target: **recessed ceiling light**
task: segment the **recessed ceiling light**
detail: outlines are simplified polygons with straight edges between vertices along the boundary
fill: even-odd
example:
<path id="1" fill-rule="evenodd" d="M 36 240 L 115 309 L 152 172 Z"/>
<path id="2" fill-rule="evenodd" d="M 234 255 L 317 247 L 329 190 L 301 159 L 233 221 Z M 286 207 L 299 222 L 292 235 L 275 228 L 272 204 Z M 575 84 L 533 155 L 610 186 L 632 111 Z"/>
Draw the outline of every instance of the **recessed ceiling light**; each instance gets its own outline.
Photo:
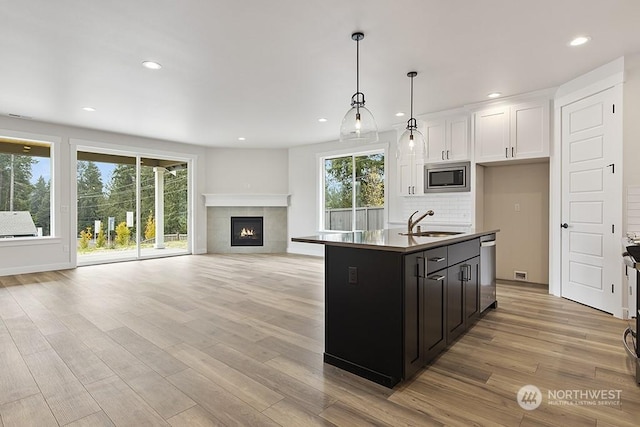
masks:
<path id="1" fill-rule="evenodd" d="M 402 117 L 406 114 L 403 112 L 398 112 L 394 115 L 397 117 Z"/>
<path id="2" fill-rule="evenodd" d="M 325 118 L 319 118 L 318 121 L 319 122 L 323 123 L 329 121 Z"/>
<path id="3" fill-rule="evenodd" d="M 577 37 L 576 37 L 569 42 L 569 46 L 579 46 L 585 44 L 591 40 L 591 37 L 587 36 L 579 36 Z"/>
<path id="4" fill-rule="evenodd" d="M 492 92 L 487 95 L 489 99 L 490 98 L 496 98 L 501 96 L 502 94 L 499 92 Z"/>
<path id="5" fill-rule="evenodd" d="M 162 65 L 156 62 L 152 61 L 146 61 L 142 62 L 142 64 L 144 67 L 152 70 L 158 70 L 162 68 Z"/>
<path id="6" fill-rule="evenodd" d="M 244 141 L 247 139 L 244 137 L 238 137 L 238 140 L 240 141 Z"/>
<path id="7" fill-rule="evenodd" d="M 96 110 L 96 109 L 92 107 L 88 107 L 89 106 L 81 108 L 85 111 L 90 112 L 95 112 Z"/>

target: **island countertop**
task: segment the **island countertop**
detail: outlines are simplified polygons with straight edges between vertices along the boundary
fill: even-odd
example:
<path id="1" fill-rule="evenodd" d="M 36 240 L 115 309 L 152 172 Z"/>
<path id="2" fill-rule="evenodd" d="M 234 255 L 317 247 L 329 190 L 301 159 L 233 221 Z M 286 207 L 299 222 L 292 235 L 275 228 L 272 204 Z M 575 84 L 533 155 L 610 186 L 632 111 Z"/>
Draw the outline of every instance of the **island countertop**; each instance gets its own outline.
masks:
<path id="1" fill-rule="evenodd" d="M 399 228 L 395 229 L 387 229 L 351 232 L 324 232 L 311 236 L 290 238 L 294 242 L 312 243 L 326 245 L 379 250 L 393 252 L 413 252 L 464 241 L 478 237 L 498 232 L 498 229 L 489 229 L 485 230 L 473 229 L 457 234 L 441 237 L 413 236 L 402 235 L 405 229 Z"/>

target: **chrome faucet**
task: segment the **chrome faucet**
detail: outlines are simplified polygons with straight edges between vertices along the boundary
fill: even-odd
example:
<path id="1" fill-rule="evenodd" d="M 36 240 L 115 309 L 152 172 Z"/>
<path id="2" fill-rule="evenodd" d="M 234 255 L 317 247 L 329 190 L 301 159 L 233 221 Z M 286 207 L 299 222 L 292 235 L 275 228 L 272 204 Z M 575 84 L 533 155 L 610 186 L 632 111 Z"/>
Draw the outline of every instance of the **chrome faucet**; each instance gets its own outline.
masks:
<path id="1" fill-rule="evenodd" d="M 411 215 L 408 220 L 408 231 L 407 229 L 408 234 L 412 234 L 414 226 L 427 216 L 431 216 L 435 215 L 433 210 L 428 210 L 427 212 L 418 218 L 417 218 L 414 222 L 413 217 L 419 211 L 416 211 L 412 214 Z"/>

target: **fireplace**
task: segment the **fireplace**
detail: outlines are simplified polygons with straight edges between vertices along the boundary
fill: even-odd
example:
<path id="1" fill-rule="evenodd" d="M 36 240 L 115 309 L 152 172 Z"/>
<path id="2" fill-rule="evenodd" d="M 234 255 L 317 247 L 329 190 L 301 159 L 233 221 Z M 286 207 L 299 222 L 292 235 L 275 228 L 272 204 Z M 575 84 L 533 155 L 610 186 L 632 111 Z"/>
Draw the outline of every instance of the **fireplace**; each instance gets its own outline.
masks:
<path id="1" fill-rule="evenodd" d="M 237 217 L 231 216 L 231 246 L 263 246 L 263 216 L 249 217 Z"/>

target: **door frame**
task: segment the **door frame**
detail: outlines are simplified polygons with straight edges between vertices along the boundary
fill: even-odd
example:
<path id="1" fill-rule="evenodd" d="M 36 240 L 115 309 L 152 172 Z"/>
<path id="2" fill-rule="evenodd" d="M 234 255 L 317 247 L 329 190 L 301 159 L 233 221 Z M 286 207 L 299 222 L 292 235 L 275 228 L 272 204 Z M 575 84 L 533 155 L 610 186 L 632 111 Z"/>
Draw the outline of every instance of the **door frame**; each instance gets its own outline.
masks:
<path id="1" fill-rule="evenodd" d="M 616 104 L 616 112 L 619 118 L 614 125 L 614 130 L 617 138 L 622 138 L 622 116 L 623 112 L 622 97 L 622 87 L 624 80 L 624 56 L 615 60 L 560 86 L 556 92 L 554 100 L 553 141 L 550 156 L 550 214 L 549 221 L 549 293 L 560 297 L 562 288 L 562 250 L 561 246 L 562 200 L 562 135 L 561 128 L 562 107 L 607 89 L 614 88 L 614 98 L 621 101 Z M 620 302 L 612 314 L 619 318 L 623 318 L 622 292 L 620 292 Z M 621 144 L 618 162 L 620 182 L 622 187 L 622 144 Z M 618 223 L 618 233 L 622 233 L 623 226 L 621 214 Z M 622 268 L 620 274 L 620 286 L 622 286 Z"/>
<path id="2" fill-rule="evenodd" d="M 77 172 L 77 151 L 83 151 L 118 155 L 136 158 L 139 170 L 139 161 L 141 157 L 151 157 L 159 159 L 178 160 L 184 161 L 188 165 L 187 220 L 188 237 L 187 250 L 189 255 L 197 254 L 206 252 L 196 250 L 196 236 L 194 236 L 197 224 L 196 217 L 197 208 L 196 203 L 197 199 L 194 194 L 197 189 L 195 167 L 198 159 L 197 155 L 137 147 L 130 147 L 91 140 L 70 138 L 70 163 L 73 177 Z M 71 191 L 70 216 L 70 235 L 71 242 L 75 242 L 78 234 L 77 225 L 77 186 L 72 182 L 70 187 Z M 140 248 L 136 244 L 136 256 L 130 260 L 140 260 L 164 257 L 164 255 L 154 256 L 141 256 Z M 77 248 L 71 247 L 70 252 L 73 269 L 79 266 L 78 261 Z M 136 221 L 138 233 L 140 233 L 141 216 L 138 197 L 136 197 Z M 138 179 L 136 180 L 137 195 L 140 191 Z M 94 264 L 110 263 L 110 261 L 101 262 L 99 261 Z"/>

